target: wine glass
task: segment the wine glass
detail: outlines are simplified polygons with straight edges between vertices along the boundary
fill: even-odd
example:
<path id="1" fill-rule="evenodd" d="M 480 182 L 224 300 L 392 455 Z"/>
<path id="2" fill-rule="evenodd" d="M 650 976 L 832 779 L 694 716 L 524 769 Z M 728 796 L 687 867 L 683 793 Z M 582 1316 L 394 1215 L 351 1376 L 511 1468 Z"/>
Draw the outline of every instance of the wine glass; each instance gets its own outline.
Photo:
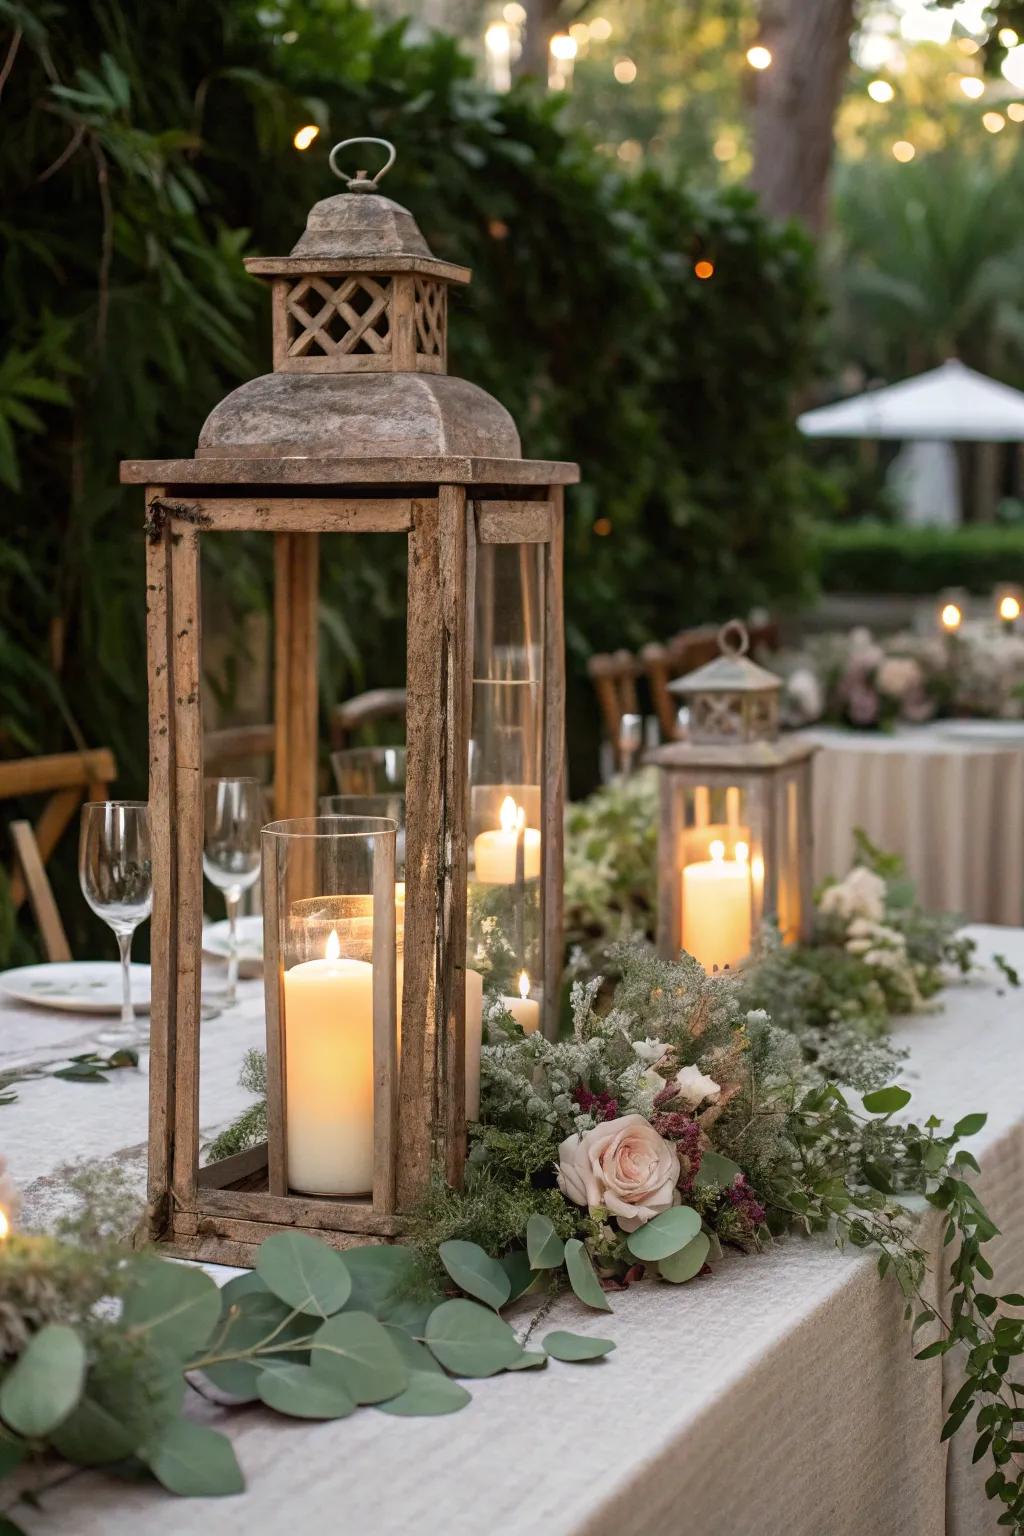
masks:
<path id="1" fill-rule="evenodd" d="M 97 1036 L 102 1043 L 119 1046 L 143 1043 L 147 1035 L 137 1027 L 131 997 L 130 952 L 134 930 L 150 916 L 152 904 L 152 872 L 149 809 L 145 802 L 106 801 L 85 803 L 82 807 L 79 852 L 79 875 L 82 892 L 90 908 L 112 928 L 118 940 L 122 975 L 122 1005 L 119 1025 L 106 1028 Z"/>
<path id="2" fill-rule="evenodd" d="M 261 830 L 265 820 L 263 787 L 257 779 L 240 777 L 208 780 L 205 787 L 205 824 L 203 866 L 207 879 L 223 893 L 229 925 L 227 982 L 222 1002 L 229 1007 L 236 999 L 239 960 L 238 955 L 237 920 L 241 897 L 259 878 L 261 861 Z"/>

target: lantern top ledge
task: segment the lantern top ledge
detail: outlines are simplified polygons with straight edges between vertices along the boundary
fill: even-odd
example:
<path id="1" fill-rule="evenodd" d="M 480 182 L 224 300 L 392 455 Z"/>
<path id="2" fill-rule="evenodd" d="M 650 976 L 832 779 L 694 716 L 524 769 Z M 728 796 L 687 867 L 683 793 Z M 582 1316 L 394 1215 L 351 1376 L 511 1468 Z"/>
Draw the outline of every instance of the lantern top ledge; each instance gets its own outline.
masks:
<path id="1" fill-rule="evenodd" d="M 305 229 L 287 257 L 248 257 L 245 268 L 270 282 L 272 290 L 273 372 L 245 382 L 214 407 L 202 428 L 193 459 L 124 461 L 121 482 L 165 487 L 311 485 L 336 486 L 451 484 L 507 486 L 574 484 L 580 476 L 574 463 L 523 460 L 516 425 L 504 406 L 476 385 L 447 372 L 447 298 L 449 286 L 469 283 L 469 269 L 435 258 L 410 212 L 379 193 L 378 182 L 395 161 L 395 146 L 381 139 L 349 139 L 331 150 L 330 167 L 346 184 L 346 190 L 313 205 Z M 350 177 L 340 169 L 339 154 L 364 143 L 385 148 L 387 163 L 372 177 L 362 168 Z"/>

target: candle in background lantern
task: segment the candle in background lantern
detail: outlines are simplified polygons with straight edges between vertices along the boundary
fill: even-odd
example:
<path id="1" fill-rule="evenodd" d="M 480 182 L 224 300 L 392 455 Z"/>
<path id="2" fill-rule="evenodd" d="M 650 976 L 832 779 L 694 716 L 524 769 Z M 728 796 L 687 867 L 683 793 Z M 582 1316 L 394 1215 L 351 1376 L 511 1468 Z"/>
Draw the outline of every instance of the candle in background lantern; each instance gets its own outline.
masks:
<path id="1" fill-rule="evenodd" d="M 373 966 L 368 962 L 341 956 L 337 931 L 330 931 L 323 958 L 302 962 L 284 972 L 287 1153 L 289 1187 L 311 1194 L 358 1195 L 371 1191 L 373 1178 Z"/>
<path id="2" fill-rule="evenodd" d="M 748 846 L 742 842 L 735 844 L 735 859 L 725 859 L 725 845 L 718 839 L 710 847 L 710 859 L 685 866 L 682 872 L 682 948 L 695 957 L 709 973 L 715 968 L 736 967 L 749 953 L 751 942 L 751 892 Z"/>
<path id="3" fill-rule="evenodd" d="M 474 840 L 475 878 L 480 883 L 514 885 L 517 881 L 517 866 L 521 865 L 521 879 L 528 880 L 538 878 L 541 870 L 541 832 L 525 825 L 525 811 L 509 794 L 502 802 L 499 815 L 500 828 L 482 832 Z"/>
<path id="4" fill-rule="evenodd" d="M 10 1235 L 11 1225 L 8 1216 L 4 1209 L 0 1206 L 0 1242 L 4 1241 Z"/>
<path id="5" fill-rule="evenodd" d="M 529 997 L 530 981 L 528 974 L 524 970 L 520 975 L 518 985 L 519 997 L 501 996 L 501 1003 L 520 1025 L 526 1035 L 535 1032 L 538 1028 L 540 1017 L 540 1002 Z"/>

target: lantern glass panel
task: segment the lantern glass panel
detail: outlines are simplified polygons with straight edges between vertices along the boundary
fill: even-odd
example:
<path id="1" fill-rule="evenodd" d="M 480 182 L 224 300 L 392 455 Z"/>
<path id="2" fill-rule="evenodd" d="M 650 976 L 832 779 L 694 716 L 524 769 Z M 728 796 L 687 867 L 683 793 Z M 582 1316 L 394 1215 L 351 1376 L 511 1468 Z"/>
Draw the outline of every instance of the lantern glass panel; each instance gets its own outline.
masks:
<path id="1" fill-rule="evenodd" d="M 468 966 L 482 973 L 486 991 L 528 1003 L 540 998 L 543 969 L 542 867 L 544 699 L 544 550 L 542 545 L 482 544 L 477 554 L 472 712 L 469 773 Z"/>
<path id="2" fill-rule="evenodd" d="M 263 832 L 264 946 L 268 1009 L 268 1063 L 279 1061 L 287 1185 L 296 1192 L 347 1197 L 371 1194 L 375 1175 L 375 1063 L 397 1053 L 396 994 L 395 822 L 381 818 L 328 816 L 272 822 Z"/>

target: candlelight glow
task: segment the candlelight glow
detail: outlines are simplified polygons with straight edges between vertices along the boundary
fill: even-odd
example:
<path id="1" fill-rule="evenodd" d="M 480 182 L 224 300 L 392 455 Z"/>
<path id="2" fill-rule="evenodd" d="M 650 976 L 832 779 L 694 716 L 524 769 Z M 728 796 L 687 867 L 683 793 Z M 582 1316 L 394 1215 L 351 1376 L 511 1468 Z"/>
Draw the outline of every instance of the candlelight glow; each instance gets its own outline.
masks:
<path id="1" fill-rule="evenodd" d="M 940 617 L 943 627 L 948 630 L 954 630 L 959 628 L 963 618 L 962 611 L 956 603 L 947 603 L 942 608 Z"/>
<path id="2" fill-rule="evenodd" d="M 1021 615 L 1021 604 L 1018 598 L 1010 593 L 1002 597 L 999 606 L 999 618 L 1008 622 L 1016 621 Z"/>
<path id="3" fill-rule="evenodd" d="M 747 863 L 749 856 L 749 845 L 744 841 L 738 841 L 735 846 L 735 857 L 738 862 L 743 864 Z"/>
<path id="4" fill-rule="evenodd" d="M 725 856 L 725 843 L 718 839 L 714 839 L 710 844 L 709 851 L 712 861 L 717 862 L 723 861 Z"/>
<path id="5" fill-rule="evenodd" d="M 962 76 L 959 82 L 959 88 L 966 97 L 973 100 L 979 99 L 985 93 L 985 83 L 976 76 Z"/>
<path id="6" fill-rule="evenodd" d="M 867 85 L 867 93 L 872 100 L 878 103 L 888 103 L 894 99 L 895 91 L 890 82 L 882 79 L 874 79 Z"/>
<path id="7" fill-rule="evenodd" d="M 318 126 L 310 124 L 299 128 L 293 138 L 294 147 L 301 151 L 308 149 L 319 135 L 320 130 Z"/>
<path id="8" fill-rule="evenodd" d="M 10 1224 L 9 1219 L 5 1211 L 0 1206 L 0 1242 L 8 1237 L 10 1232 Z"/>
<path id="9" fill-rule="evenodd" d="M 578 51 L 578 47 L 576 39 L 566 33 L 558 33 L 551 37 L 549 46 L 552 57 L 562 62 L 574 60 Z"/>
<path id="10" fill-rule="evenodd" d="M 530 982 L 528 974 L 525 970 L 520 975 L 518 983 L 519 994 L 521 999 L 525 1001 L 528 997 L 530 988 Z"/>
<path id="11" fill-rule="evenodd" d="M 330 961 L 334 961 L 340 959 L 340 941 L 337 931 L 332 929 L 325 946 L 325 958 Z"/>
<path id="12" fill-rule="evenodd" d="M 525 809 L 518 806 L 513 796 L 506 796 L 502 802 L 499 815 L 500 827 L 502 832 L 510 834 L 525 827 Z"/>
<path id="13" fill-rule="evenodd" d="M 770 67 L 773 61 L 773 55 L 767 47 L 760 45 L 756 45 L 747 50 L 746 57 L 748 64 L 756 70 L 762 71 Z"/>

